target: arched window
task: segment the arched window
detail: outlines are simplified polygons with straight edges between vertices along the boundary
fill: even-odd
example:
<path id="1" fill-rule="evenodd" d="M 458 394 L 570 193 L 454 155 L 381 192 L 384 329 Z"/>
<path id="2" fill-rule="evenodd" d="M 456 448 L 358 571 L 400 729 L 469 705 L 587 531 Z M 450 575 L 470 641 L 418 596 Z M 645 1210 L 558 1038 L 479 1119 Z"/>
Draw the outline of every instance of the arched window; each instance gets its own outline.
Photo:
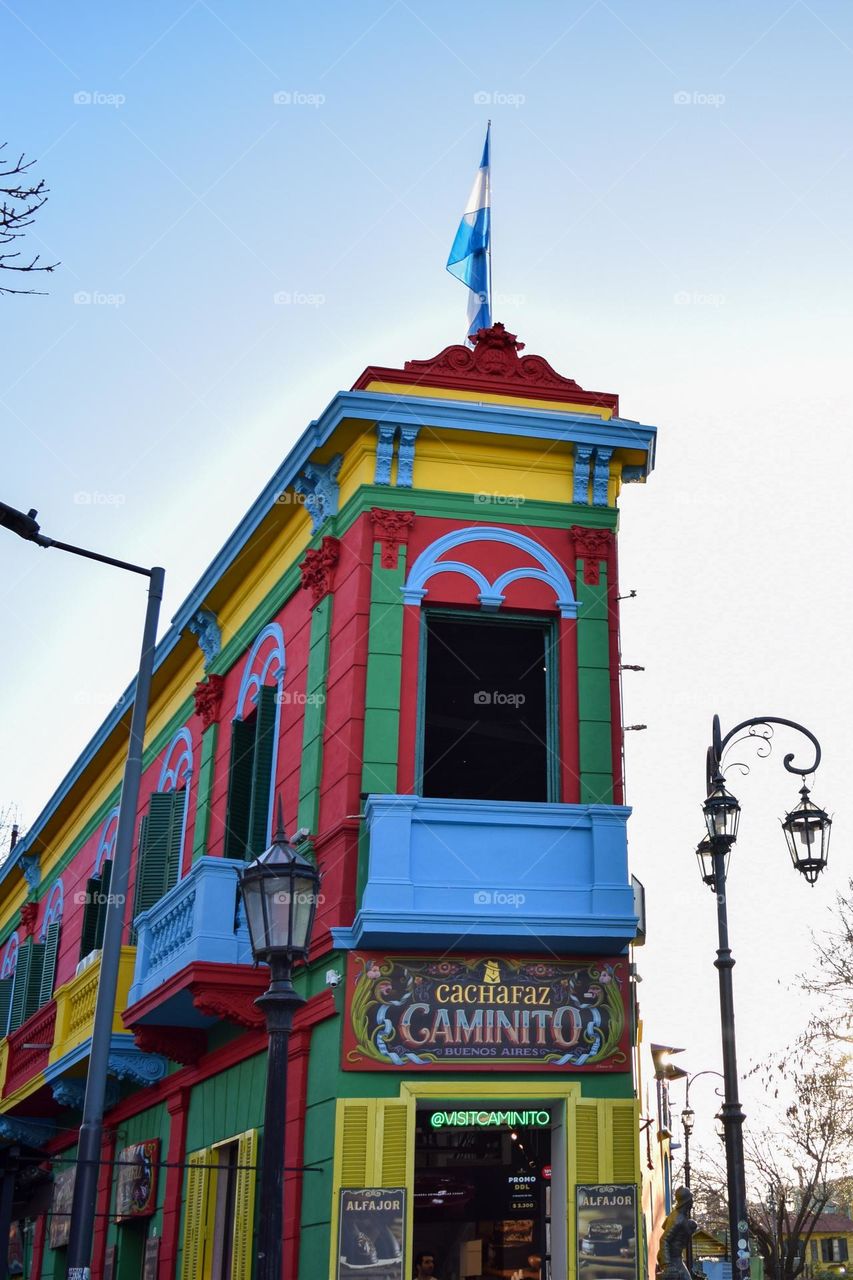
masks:
<path id="1" fill-rule="evenodd" d="M 156 790 L 151 796 L 146 814 L 141 818 L 133 910 L 134 918 L 154 905 L 176 884 L 181 872 L 188 806 L 187 801 L 193 763 L 192 739 L 188 729 L 182 728 L 175 735 L 163 755 Z"/>
<path id="2" fill-rule="evenodd" d="M 418 788 L 425 797 L 546 803 L 559 795 L 559 748 L 558 685 L 559 619 L 574 619 L 578 607 L 566 569 L 548 548 L 520 531 L 496 526 L 476 526 L 450 531 L 426 547 L 413 563 L 402 592 L 406 605 L 434 605 L 424 612 L 421 700 L 421 740 L 418 745 Z M 533 605 L 509 613 L 505 607 L 506 593 L 513 587 L 512 599 L 533 601 Z M 471 609 L 472 583 L 481 608 Z M 440 604 L 449 600 L 462 601 L 465 606 Z M 523 593 L 515 584 L 529 583 Z M 447 578 L 457 578 L 447 591 Z"/>
<path id="3" fill-rule="evenodd" d="M 251 859 L 263 852 L 269 844 L 279 730 L 280 696 L 285 670 L 285 650 L 283 633 L 279 625 L 273 622 L 259 634 L 245 662 L 232 729 L 225 845 L 225 856 Z"/>
<path id="4" fill-rule="evenodd" d="M 102 866 L 105 860 L 111 862 L 113 861 L 118 825 L 119 807 L 115 806 L 105 820 L 99 839 L 93 871 L 94 876 L 100 875 Z"/>

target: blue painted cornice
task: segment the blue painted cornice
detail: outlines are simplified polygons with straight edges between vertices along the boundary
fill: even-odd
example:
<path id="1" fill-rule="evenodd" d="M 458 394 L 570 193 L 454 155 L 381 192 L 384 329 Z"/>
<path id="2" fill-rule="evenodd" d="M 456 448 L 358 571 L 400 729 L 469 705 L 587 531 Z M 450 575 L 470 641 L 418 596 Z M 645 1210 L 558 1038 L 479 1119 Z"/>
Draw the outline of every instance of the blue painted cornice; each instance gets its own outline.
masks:
<path id="1" fill-rule="evenodd" d="M 647 454 L 641 473 L 648 474 L 654 466 L 656 427 L 620 418 L 605 421 L 587 414 L 548 411 L 463 401 L 363 391 L 341 391 L 333 398 L 320 417 L 308 426 L 193 588 L 172 619 L 172 624 L 155 648 L 155 672 L 179 643 L 182 634 L 206 603 L 210 591 L 237 558 L 287 487 L 291 487 L 302 469 L 345 420 L 413 428 L 451 429 L 571 443 L 581 446 L 629 450 Z M 0 884 L 39 838 L 57 808 L 110 737 L 135 700 L 135 677 L 39 814 L 0 869 Z"/>

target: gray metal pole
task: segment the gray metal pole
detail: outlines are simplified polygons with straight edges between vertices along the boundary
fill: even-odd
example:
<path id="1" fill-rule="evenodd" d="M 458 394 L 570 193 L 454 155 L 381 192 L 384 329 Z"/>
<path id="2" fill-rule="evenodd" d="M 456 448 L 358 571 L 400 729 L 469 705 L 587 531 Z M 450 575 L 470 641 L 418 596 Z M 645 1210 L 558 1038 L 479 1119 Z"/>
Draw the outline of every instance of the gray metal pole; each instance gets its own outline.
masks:
<path id="1" fill-rule="evenodd" d="M 723 1068 L 725 1101 L 721 1109 L 725 1133 L 730 1243 L 729 1248 L 732 1267 L 732 1280 L 744 1280 L 749 1269 L 749 1239 L 747 1225 L 747 1203 L 743 1135 L 744 1114 L 739 1099 L 732 975 L 734 961 L 729 945 L 727 912 L 725 852 L 715 848 L 713 856 L 714 881 L 718 910 L 718 949 L 715 964 L 719 975 Z"/>
<path id="2" fill-rule="evenodd" d="M 156 634 L 165 575 L 162 567 L 151 568 L 141 655 L 131 719 L 129 744 L 122 785 L 116 843 L 102 950 L 83 1113 L 79 1134 L 76 1173 L 67 1256 L 67 1280 L 89 1280 L 100 1163 L 105 1094 L 117 989 L 125 908 L 142 766 L 144 733 L 153 671 Z"/>

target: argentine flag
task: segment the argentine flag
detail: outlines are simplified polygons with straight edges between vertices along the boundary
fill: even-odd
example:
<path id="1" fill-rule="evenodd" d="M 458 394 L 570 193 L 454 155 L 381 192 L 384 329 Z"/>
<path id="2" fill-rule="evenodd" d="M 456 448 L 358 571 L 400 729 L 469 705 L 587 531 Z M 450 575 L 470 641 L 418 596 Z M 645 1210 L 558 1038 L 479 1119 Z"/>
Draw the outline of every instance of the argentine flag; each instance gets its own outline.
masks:
<path id="1" fill-rule="evenodd" d="M 468 336 L 480 329 L 491 327 L 490 168 L 490 122 L 487 130 L 482 159 L 447 262 L 447 270 L 469 288 L 468 316 Z"/>

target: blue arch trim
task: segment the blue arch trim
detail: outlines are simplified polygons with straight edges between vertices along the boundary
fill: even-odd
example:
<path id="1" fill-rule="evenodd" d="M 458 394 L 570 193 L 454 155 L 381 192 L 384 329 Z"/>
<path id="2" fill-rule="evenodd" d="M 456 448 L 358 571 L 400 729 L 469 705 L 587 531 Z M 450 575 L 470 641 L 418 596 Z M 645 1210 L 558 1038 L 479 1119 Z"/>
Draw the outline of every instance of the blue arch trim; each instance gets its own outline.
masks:
<path id="1" fill-rule="evenodd" d="M 7 942 L 3 953 L 2 964 L 0 964 L 0 979 L 4 979 L 15 974 L 19 945 L 19 940 L 17 931 L 12 933 Z"/>
<path id="2" fill-rule="evenodd" d="M 189 731 L 185 726 L 175 734 L 164 755 L 157 787 L 157 791 L 168 791 L 176 789 L 180 782 L 187 782 L 192 775 L 193 759 L 192 739 Z"/>
<path id="3" fill-rule="evenodd" d="M 491 526 L 455 530 L 437 539 L 418 556 L 402 589 L 404 603 L 419 604 L 427 594 L 427 582 L 439 573 L 448 572 L 460 573 L 473 580 L 478 587 L 480 603 L 484 609 L 498 609 L 503 602 L 505 589 L 512 582 L 527 578 L 540 580 L 553 588 L 561 617 L 575 618 L 578 606 L 568 575 L 552 553 L 533 539 L 514 530 Z M 515 548 L 533 557 L 540 567 L 522 566 L 504 572 L 492 583 L 475 567 L 456 561 L 443 561 L 438 558 L 447 551 L 468 544 L 481 541 L 498 542 Z"/>
<path id="4" fill-rule="evenodd" d="M 93 870 L 93 876 L 99 876 L 104 859 L 112 860 L 116 844 L 118 825 L 119 807 L 115 806 L 106 818 L 100 834 Z"/>
<path id="5" fill-rule="evenodd" d="M 235 718 L 240 719 L 245 718 L 247 697 L 253 705 L 257 700 L 259 689 L 267 682 L 267 678 L 271 673 L 276 683 L 280 685 L 283 679 L 286 665 L 285 648 L 283 633 L 279 624 L 271 623 L 259 633 L 246 659 L 238 697 Z M 274 641 L 259 667 L 255 670 L 256 659 L 264 645 L 271 637 Z"/>
<path id="6" fill-rule="evenodd" d="M 49 926 L 53 923 L 58 923 L 62 919 L 64 903 L 64 892 L 62 880 L 60 877 L 53 885 L 48 896 L 39 936 L 40 941 L 44 940 Z"/>

